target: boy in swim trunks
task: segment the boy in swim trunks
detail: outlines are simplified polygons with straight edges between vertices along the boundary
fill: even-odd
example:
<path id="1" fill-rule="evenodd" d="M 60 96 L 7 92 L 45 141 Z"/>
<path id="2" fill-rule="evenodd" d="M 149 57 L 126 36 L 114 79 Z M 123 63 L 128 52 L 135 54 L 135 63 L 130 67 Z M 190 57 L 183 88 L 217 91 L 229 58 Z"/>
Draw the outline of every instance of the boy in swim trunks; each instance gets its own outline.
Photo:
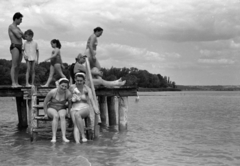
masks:
<path id="1" fill-rule="evenodd" d="M 23 48 L 24 60 L 25 58 L 27 66 L 26 79 L 26 86 L 28 87 L 32 86 L 29 84 L 29 72 L 31 75 L 31 80 L 32 80 L 31 84 L 33 85 L 34 84 L 35 74 L 35 63 L 39 64 L 38 63 L 39 57 L 39 53 L 38 44 L 32 39 L 34 35 L 33 31 L 30 29 L 24 33 L 24 34 L 27 41 L 24 43 Z M 31 70 L 31 73 L 30 72 Z"/>
<path id="2" fill-rule="evenodd" d="M 22 21 L 23 15 L 20 13 L 18 12 L 14 14 L 13 18 L 13 22 L 8 28 L 8 32 L 11 43 L 10 47 L 10 51 L 12 56 L 12 61 L 11 72 L 10 72 L 12 83 L 12 87 L 20 87 L 18 80 L 19 69 L 22 59 L 22 39 L 25 39 L 24 36 L 23 32 L 21 30 L 18 26 Z"/>

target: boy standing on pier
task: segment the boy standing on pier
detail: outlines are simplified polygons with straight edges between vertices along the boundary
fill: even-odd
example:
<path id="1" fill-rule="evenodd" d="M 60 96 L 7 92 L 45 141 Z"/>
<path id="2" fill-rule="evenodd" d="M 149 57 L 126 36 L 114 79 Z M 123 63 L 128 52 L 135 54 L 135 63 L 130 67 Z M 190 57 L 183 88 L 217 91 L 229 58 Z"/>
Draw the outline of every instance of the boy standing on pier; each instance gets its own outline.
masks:
<path id="1" fill-rule="evenodd" d="M 30 29 L 24 33 L 26 41 L 23 46 L 24 58 L 26 61 L 27 66 L 26 79 L 26 86 L 29 87 L 34 84 L 35 74 L 35 66 L 36 62 L 38 65 L 39 57 L 39 53 L 38 44 L 34 41 L 33 40 L 34 32 Z M 31 79 L 32 81 L 30 85 L 29 83 L 29 76 L 31 73 Z"/>

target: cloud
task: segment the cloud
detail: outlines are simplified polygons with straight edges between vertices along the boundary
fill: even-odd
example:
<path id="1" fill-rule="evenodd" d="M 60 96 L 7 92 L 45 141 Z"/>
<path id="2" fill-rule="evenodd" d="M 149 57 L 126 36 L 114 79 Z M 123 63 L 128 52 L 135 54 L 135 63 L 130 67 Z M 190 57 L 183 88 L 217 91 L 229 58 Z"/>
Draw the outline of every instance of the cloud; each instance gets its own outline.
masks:
<path id="1" fill-rule="evenodd" d="M 104 30 L 103 36 L 99 39 L 99 43 L 97 51 L 97 57 L 103 67 L 136 67 L 140 69 L 148 70 L 149 72 L 170 74 L 175 76 L 182 72 L 182 75 L 176 78 L 191 81 L 183 73 L 187 71 L 197 73 L 192 75 L 197 75 L 202 73 L 201 69 L 205 68 L 214 70 L 218 67 L 226 66 L 237 67 L 239 63 L 240 35 L 240 12 L 239 8 L 240 4 L 239 0 L 224 1 L 220 0 L 211 1 L 207 0 L 144 0 L 138 1 L 120 0 L 90 0 L 86 1 L 76 0 L 67 1 L 63 0 L 3 0 L 0 4 L 0 9 L 2 13 L 0 20 L 0 28 L 1 34 L 0 49 L 2 58 L 11 59 L 9 48 L 10 43 L 8 35 L 7 28 L 12 22 L 12 17 L 15 12 L 20 11 L 24 16 L 23 21 L 20 27 L 22 31 L 29 29 L 34 30 L 34 39 L 39 43 L 40 51 L 40 59 L 43 60 L 52 55 L 50 41 L 55 38 L 60 40 L 62 44 L 61 54 L 64 62 L 71 63 L 75 61 L 75 57 L 79 52 L 83 53 L 85 49 L 87 39 L 93 33 L 93 29 L 97 26 L 101 26 Z M 236 72 L 231 72 L 232 75 L 237 74 Z"/>
<path id="2" fill-rule="evenodd" d="M 182 56 L 178 53 L 173 52 L 171 53 L 165 53 L 164 55 L 165 57 L 176 58 L 180 58 Z"/>
<path id="3" fill-rule="evenodd" d="M 199 43 L 199 47 L 203 48 L 207 50 L 218 50 L 220 51 L 232 49 L 239 49 L 240 47 L 240 43 L 236 43 L 238 42 L 233 39 L 229 39 L 231 40 L 218 40 L 214 41 L 202 42 Z"/>
<path id="4" fill-rule="evenodd" d="M 240 30 L 238 13 L 239 15 L 240 13 L 238 6 L 240 5 L 240 1 L 235 0 L 231 1 L 224 1 L 218 0 L 214 1 L 202 0 L 182 0 L 181 2 L 177 0 L 161 1 L 142 0 L 137 2 L 124 0 L 120 1 L 102 0 L 97 1 L 91 0 L 84 2 L 78 0 L 74 0 L 70 3 L 63 0 L 52 0 L 54 1 L 44 0 L 31 1 L 20 0 L 16 2 L 12 0 L 11 3 L 14 9 L 21 9 L 28 20 L 23 26 L 29 26 L 34 25 L 50 31 L 60 31 L 64 33 L 68 33 L 84 30 L 91 29 L 100 24 L 108 30 L 113 29 L 115 30 L 110 33 L 115 33 L 124 32 L 128 34 L 136 34 L 161 40 L 182 41 L 207 41 L 224 40 L 239 36 L 239 30 Z"/>
<path id="5" fill-rule="evenodd" d="M 231 64 L 229 65 L 236 63 L 232 60 L 228 59 L 199 59 L 198 61 L 199 63 L 212 64 Z"/>
<path id="6" fill-rule="evenodd" d="M 234 40 L 220 40 L 222 41 L 204 42 L 199 43 L 197 50 L 198 49 L 199 49 L 200 57 L 202 59 L 216 59 L 214 60 L 200 60 L 200 62 L 204 63 L 221 64 L 236 64 L 239 60 L 239 54 L 240 44 L 235 42 Z M 219 60 L 216 60 L 217 59 Z"/>
<path id="7" fill-rule="evenodd" d="M 110 64 L 118 64 L 123 62 L 125 65 L 129 66 L 135 63 L 135 64 L 140 63 L 140 64 L 157 62 L 161 62 L 165 60 L 164 55 L 160 55 L 159 53 L 152 51 L 150 51 L 145 48 L 131 47 L 131 46 L 116 44 L 117 43 L 113 43 L 109 44 L 105 44 L 100 46 L 98 50 L 98 55 L 101 61 L 108 61 L 110 60 L 116 62 Z"/>

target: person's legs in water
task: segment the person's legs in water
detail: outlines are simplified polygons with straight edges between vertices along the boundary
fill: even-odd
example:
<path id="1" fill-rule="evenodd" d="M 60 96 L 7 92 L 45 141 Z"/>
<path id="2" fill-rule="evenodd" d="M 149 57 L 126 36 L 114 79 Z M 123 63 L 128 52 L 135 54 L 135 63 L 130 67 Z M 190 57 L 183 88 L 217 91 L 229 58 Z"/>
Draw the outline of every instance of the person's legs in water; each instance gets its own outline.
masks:
<path id="1" fill-rule="evenodd" d="M 90 111 L 88 106 L 81 106 L 77 112 L 75 114 L 75 121 L 79 130 L 80 135 L 82 139 L 82 142 L 86 142 L 87 141 L 84 131 L 84 122 L 83 118 L 87 117 L 88 115 L 89 117 Z"/>
<path id="2" fill-rule="evenodd" d="M 49 117 L 53 119 L 52 122 L 52 138 L 51 142 L 55 143 L 56 141 L 56 136 L 58 125 L 59 118 L 59 114 L 58 114 L 57 110 L 56 110 L 52 108 L 48 108 L 47 111 Z"/>
<path id="3" fill-rule="evenodd" d="M 79 143 L 80 141 L 80 134 L 76 123 L 75 118 L 76 110 L 71 110 L 71 118 L 73 123 L 74 129 L 73 133 L 74 135 L 74 139 L 76 143 Z"/>
<path id="4" fill-rule="evenodd" d="M 66 137 L 66 112 L 67 114 L 66 109 L 62 109 L 58 111 L 58 112 L 60 119 L 61 124 L 62 138 L 64 142 L 70 142 Z"/>

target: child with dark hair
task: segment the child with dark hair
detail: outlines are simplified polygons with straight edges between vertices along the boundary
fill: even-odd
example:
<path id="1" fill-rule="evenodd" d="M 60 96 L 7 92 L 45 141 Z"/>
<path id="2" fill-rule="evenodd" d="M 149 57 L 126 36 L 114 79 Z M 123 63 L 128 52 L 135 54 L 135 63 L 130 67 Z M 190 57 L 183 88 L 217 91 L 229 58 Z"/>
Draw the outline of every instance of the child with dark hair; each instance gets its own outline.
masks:
<path id="1" fill-rule="evenodd" d="M 62 69 L 62 62 L 60 48 L 61 50 L 61 44 L 59 40 L 55 39 L 54 38 L 51 42 L 51 45 L 54 50 L 52 51 L 52 55 L 51 57 L 46 59 L 45 62 L 49 60 L 50 60 L 51 64 L 50 66 L 50 70 L 49 77 L 45 85 L 42 86 L 44 87 L 48 87 L 51 82 L 53 78 L 54 72 L 55 74 L 55 70 L 61 77 L 61 78 L 65 78 L 67 77 L 63 74 Z"/>
<path id="2" fill-rule="evenodd" d="M 38 65 L 39 57 L 39 51 L 38 44 L 34 41 L 33 40 L 34 33 L 33 32 L 31 29 L 28 29 L 24 34 L 26 41 L 23 46 L 23 50 L 24 58 L 26 61 L 27 66 L 26 77 L 26 86 L 29 87 L 34 84 L 35 74 L 35 66 L 36 62 Z M 31 84 L 29 84 L 29 73 L 31 76 Z M 30 72 L 31 70 L 31 74 Z"/>

